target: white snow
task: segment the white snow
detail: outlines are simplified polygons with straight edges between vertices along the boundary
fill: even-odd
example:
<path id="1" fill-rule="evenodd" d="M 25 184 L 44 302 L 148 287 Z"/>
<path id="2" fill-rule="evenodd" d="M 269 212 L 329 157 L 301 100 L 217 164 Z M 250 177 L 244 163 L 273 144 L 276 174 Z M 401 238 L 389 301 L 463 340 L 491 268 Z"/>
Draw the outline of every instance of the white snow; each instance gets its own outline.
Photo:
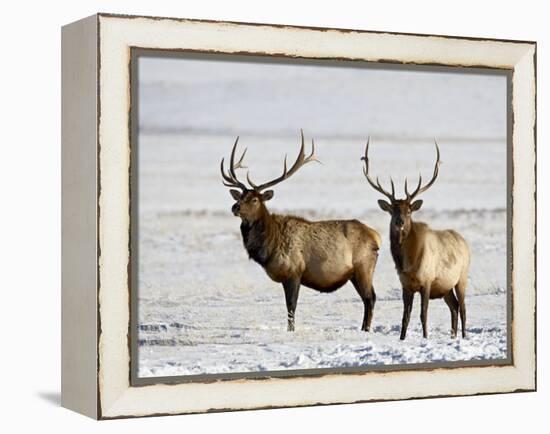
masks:
<path id="1" fill-rule="evenodd" d="M 505 145 L 501 142 L 464 143 L 441 141 L 442 163 L 440 177 L 434 187 L 423 196 L 425 206 L 414 216 L 436 228 L 453 228 L 463 234 L 472 248 L 472 262 L 467 299 L 468 339 L 450 339 L 450 314 L 443 300 L 431 300 L 429 312 L 430 338 L 426 340 L 421 337 L 417 297 L 406 341 L 399 340 L 402 307 L 400 286 L 389 251 L 388 229 L 389 217 L 376 206 L 378 196 L 366 183 L 361 172 L 362 143 L 352 140 L 316 139 L 317 154 L 324 164 L 307 166 L 292 178 L 276 188 L 275 198 L 267 205 L 273 212 L 288 212 L 314 220 L 334 218 L 356 218 L 381 232 L 383 242 L 374 282 L 378 298 L 371 333 L 360 332 L 364 305 L 350 283 L 331 294 L 322 294 L 302 286 L 297 308 L 295 333 L 286 332 L 286 309 L 281 285 L 271 281 L 259 265 L 248 259 L 240 237 L 239 220 L 229 212 L 233 201 L 221 183 L 218 164 L 220 158 L 228 154 L 234 140 L 233 136 L 142 135 L 140 145 L 140 261 L 139 316 L 139 376 L 144 377 L 312 368 L 344 367 L 505 358 L 507 346 L 506 325 L 506 198 Z M 426 178 L 432 171 L 435 151 L 432 143 L 398 143 L 372 140 L 372 170 L 387 182 L 390 166 L 400 192 L 405 174 L 413 180 L 420 169 Z M 299 137 L 259 141 L 255 138 L 241 137 L 242 146 L 249 146 L 247 161 L 253 175 L 260 181 L 282 171 L 282 154 L 287 151 L 291 159 L 297 150 Z"/>
<path id="2" fill-rule="evenodd" d="M 340 62 L 324 67 L 258 62 L 234 62 L 178 58 L 164 59 L 153 57 L 140 59 L 139 90 L 139 216 L 140 220 L 139 313 L 139 375 L 144 377 L 217 373 L 496 359 L 507 357 L 506 222 L 506 80 L 504 76 L 372 68 L 346 67 Z M 374 279 L 377 297 L 371 333 L 360 332 L 364 306 L 350 283 L 332 294 L 321 294 L 302 286 L 298 302 L 295 333 L 286 332 L 286 311 L 282 286 L 271 281 L 259 265 L 249 260 L 243 248 L 239 230 L 240 221 L 229 212 L 233 202 L 218 173 L 220 158 L 227 157 L 238 134 L 241 148 L 248 147 L 246 162 L 255 181 L 260 182 L 280 175 L 285 152 L 292 161 L 299 149 L 299 129 L 303 127 L 308 144 L 314 136 L 317 154 L 323 165 L 311 164 L 277 187 L 268 209 L 313 219 L 358 219 L 381 232 L 383 243 Z M 413 217 L 440 229 L 451 228 L 460 232 L 471 245 L 472 262 L 466 300 L 468 313 L 468 339 L 450 339 L 450 314 L 443 300 L 431 300 L 429 311 L 430 338 L 421 338 L 417 298 L 406 341 L 399 341 L 402 310 L 401 291 L 389 250 L 389 217 L 376 206 L 380 196 L 364 181 L 360 159 L 367 137 L 371 135 L 371 170 L 387 186 L 391 174 L 400 194 L 406 176 L 413 185 L 420 171 L 426 180 L 431 175 L 435 156 L 433 136 L 439 140 L 442 163 L 437 183 L 422 196 L 424 207 Z"/>

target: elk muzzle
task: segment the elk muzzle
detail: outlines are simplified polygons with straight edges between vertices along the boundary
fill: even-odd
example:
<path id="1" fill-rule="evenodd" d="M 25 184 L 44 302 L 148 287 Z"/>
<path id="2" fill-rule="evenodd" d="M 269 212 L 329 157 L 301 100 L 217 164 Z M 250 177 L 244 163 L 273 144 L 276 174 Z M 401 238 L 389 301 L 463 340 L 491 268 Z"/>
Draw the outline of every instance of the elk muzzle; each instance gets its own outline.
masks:
<path id="1" fill-rule="evenodd" d="M 236 216 L 239 216 L 240 214 L 240 205 L 238 202 L 234 204 L 231 209 L 232 213 Z"/>

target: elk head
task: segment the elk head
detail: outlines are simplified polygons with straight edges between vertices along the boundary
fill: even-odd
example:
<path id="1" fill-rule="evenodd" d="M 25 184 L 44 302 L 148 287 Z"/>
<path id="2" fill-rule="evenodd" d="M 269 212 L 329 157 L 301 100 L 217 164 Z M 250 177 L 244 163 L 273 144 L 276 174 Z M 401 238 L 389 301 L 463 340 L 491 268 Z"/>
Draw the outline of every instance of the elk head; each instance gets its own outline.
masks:
<path id="1" fill-rule="evenodd" d="M 401 243 L 407 236 L 411 227 L 411 217 L 412 213 L 420 209 L 423 203 L 423 200 L 415 200 L 416 197 L 430 188 L 434 183 L 438 175 L 440 160 L 440 153 L 437 141 L 435 143 L 437 157 L 432 178 L 426 185 L 422 186 L 422 175 L 419 173 L 419 180 L 416 189 L 410 194 L 408 190 L 407 179 L 405 179 L 405 191 L 406 197 L 403 199 L 395 199 L 395 186 L 392 178 L 390 176 L 391 188 L 391 194 L 382 187 L 377 176 L 376 182 L 370 177 L 369 170 L 369 163 L 368 154 L 370 137 L 366 143 L 365 154 L 362 159 L 366 163 L 363 172 L 369 184 L 377 191 L 381 193 L 389 199 L 389 202 L 381 199 L 378 202 L 379 207 L 391 215 L 390 232 Z"/>
<path id="2" fill-rule="evenodd" d="M 247 167 L 243 165 L 243 160 L 246 153 L 246 148 L 239 159 L 235 164 L 235 154 L 239 138 L 237 137 L 231 153 L 229 170 L 226 174 L 224 167 L 224 159 L 221 160 L 220 168 L 223 179 L 223 184 L 228 187 L 235 187 L 239 189 L 230 188 L 230 194 L 236 202 L 231 209 L 234 215 L 239 217 L 244 221 L 251 223 L 259 219 L 267 212 L 264 203 L 269 200 L 274 196 L 274 190 L 265 190 L 272 187 L 290 177 L 306 164 L 313 161 L 319 161 L 314 154 L 314 143 L 312 139 L 312 150 L 310 155 L 306 157 L 303 131 L 301 131 L 301 146 L 299 154 L 296 160 L 290 169 L 287 168 L 287 156 L 285 155 L 283 172 L 281 176 L 265 183 L 257 185 L 250 179 L 249 172 L 246 177 L 249 186 L 238 180 L 235 169 Z"/>

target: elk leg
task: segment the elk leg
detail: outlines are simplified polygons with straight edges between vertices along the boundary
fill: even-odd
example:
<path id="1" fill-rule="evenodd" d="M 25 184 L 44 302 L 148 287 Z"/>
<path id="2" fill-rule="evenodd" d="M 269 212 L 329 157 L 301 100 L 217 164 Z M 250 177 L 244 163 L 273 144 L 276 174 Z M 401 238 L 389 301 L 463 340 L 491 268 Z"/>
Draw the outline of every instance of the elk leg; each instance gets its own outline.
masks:
<path id="1" fill-rule="evenodd" d="M 459 308 L 459 304 L 454 294 L 451 289 L 444 297 L 444 300 L 448 306 L 450 310 L 451 314 L 451 337 L 456 339 L 457 334 L 458 312 Z"/>
<path id="2" fill-rule="evenodd" d="M 423 333 L 423 337 L 427 339 L 428 337 L 428 309 L 430 294 L 430 287 L 424 287 L 421 292 L 421 314 L 420 316 L 422 325 Z"/>
<path id="3" fill-rule="evenodd" d="M 373 312 L 376 300 L 376 295 L 374 289 L 375 288 L 371 285 L 372 296 L 369 301 L 367 309 L 367 317 L 363 320 L 367 322 L 366 323 L 364 330 L 365 331 L 370 331 L 371 324 L 373 316 Z"/>
<path id="4" fill-rule="evenodd" d="M 373 311 L 376 300 L 376 296 L 372 282 L 372 273 L 368 273 L 362 270 L 357 270 L 355 277 L 352 278 L 351 281 L 361 298 L 364 305 L 364 312 L 361 330 L 364 331 L 369 331 L 371 324 L 373 315 Z"/>
<path id="5" fill-rule="evenodd" d="M 458 300 L 459 309 L 461 321 L 462 335 L 463 338 L 466 338 L 466 316 L 465 295 L 465 291 L 466 287 L 465 283 L 461 279 L 458 283 L 455 288 L 456 296 Z"/>
<path id="6" fill-rule="evenodd" d="M 408 326 L 412 309 L 414 297 L 414 292 L 403 289 L 402 294 L 403 301 L 404 307 L 403 312 L 402 325 L 400 339 L 403 340 L 405 339 Z"/>
<path id="7" fill-rule="evenodd" d="M 300 279 L 291 279 L 284 282 L 283 284 L 287 309 L 287 331 L 294 331 L 295 327 L 294 326 L 295 313 L 298 297 L 300 285 Z"/>

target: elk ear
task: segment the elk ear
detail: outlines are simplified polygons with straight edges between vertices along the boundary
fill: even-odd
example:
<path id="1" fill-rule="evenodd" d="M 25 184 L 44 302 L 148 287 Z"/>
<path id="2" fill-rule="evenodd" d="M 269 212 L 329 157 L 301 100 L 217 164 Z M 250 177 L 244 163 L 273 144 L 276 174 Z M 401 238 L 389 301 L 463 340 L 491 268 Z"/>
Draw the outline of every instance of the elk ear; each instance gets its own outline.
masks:
<path id="1" fill-rule="evenodd" d="M 267 201 L 271 199 L 274 195 L 274 191 L 272 190 L 268 190 L 262 194 L 262 199 L 263 201 Z"/>
<path id="2" fill-rule="evenodd" d="M 380 208 L 384 211 L 392 213 L 391 212 L 391 206 L 387 201 L 383 200 L 379 199 L 381 200 L 378 200 L 378 204 Z"/>
<path id="3" fill-rule="evenodd" d="M 233 189 L 231 189 L 229 190 L 231 197 L 232 195 L 233 199 L 237 201 L 240 200 L 241 196 L 241 192 L 240 191 Z"/>
<path id="4" fill-rule="evenodd" d="M 420 209 L 423 203 L 423 200 L 418 200 L 414 202 L 410 205 L 411 212 L 416 211 Z"/>

